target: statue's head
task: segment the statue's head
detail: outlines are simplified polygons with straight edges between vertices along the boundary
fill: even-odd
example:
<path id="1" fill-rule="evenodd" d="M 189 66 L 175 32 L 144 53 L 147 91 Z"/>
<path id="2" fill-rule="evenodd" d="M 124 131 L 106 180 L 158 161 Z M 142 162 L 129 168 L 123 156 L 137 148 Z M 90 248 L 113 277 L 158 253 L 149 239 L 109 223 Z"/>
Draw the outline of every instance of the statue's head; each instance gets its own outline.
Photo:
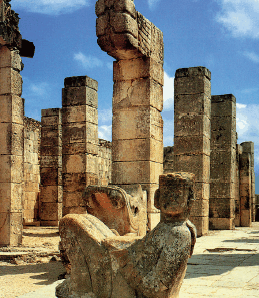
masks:
<path id="1" fill-rule="evenodd" d="M 173 217 L 187 218 L 190 212 L 192 204 L 195 199 L 194 191 L 195 179 L 195 175 L 191 173 L 180 172 L 170 173 L 159 176 L 159 189 L 155 193 L 154 203 L 156 208 L 160 209 L 162 214 L 165 214 L 166 216 Z"/>

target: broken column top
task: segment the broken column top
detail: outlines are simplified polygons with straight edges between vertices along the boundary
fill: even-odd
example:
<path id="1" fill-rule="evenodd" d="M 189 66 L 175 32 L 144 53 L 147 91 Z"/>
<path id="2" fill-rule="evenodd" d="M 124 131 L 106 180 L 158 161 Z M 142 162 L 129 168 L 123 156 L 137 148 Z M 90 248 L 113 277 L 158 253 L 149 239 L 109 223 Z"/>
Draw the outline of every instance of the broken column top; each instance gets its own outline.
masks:
<path id="1" fill-rule="evenodd" d="M 72 76 L 74 77 L 69 77 L 65 78 L 64 82 L 64 86 L 65 88 L 74 87 L 81 87 L 86 86 L 91 88 L 97 91 L 98 91 L 98 82 L 95 80 L 87 76 Z"/>
<path id="2" fill-rule="evenodd" d="M 206 76 L 210 81 L 211 79 L 211 72 L 205 67 L 200 66 L 196 67 L 184 68 L 177 69 L 175 74 L 175 78 L 185 77 L 202 76 Z"/>
<path id="3" fill-rule="evenodd" d="M 254 153 L 254 142 L 250 141 L 251 142 L 244 142 L 240 144 L 242 147 L 242 151 L 245 153 Z"/>
<path id="4" fill-rule="evenodd" d="M 41 111 L 41 115 L 42 117 L 46 117 L 59 116 L 61 112 L 61 109 L 59 108 L 50 108 L 46 109 L 42 109 Z"/>
<path id="5" fill-rule="evenodd" d="M 214 95 L 211 97 L 211 101 L 214 102 L 215 102 L 231 101 L 235 103 L 236 101 L 236 99 L 234 95 L 232 94 L 226 94 L 222 95 Z"/>

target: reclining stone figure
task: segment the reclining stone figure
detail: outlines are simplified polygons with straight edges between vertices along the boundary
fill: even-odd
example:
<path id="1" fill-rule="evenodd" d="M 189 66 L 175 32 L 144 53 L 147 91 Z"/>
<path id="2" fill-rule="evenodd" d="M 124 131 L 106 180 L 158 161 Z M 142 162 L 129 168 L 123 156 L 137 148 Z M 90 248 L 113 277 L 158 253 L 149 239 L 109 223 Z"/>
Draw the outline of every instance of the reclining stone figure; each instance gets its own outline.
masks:
<path id="1" fill-rule="evenodd" d="M 161 175 L 159 179 L 159 188 L 155 194 L 155 206 L 161 210 L 161 221 L 154 229 L 145 236 L 116 236 L 102 221 L 90 214 L 79 215 L 71 214 L 64 217 L 60 223 L 60 233 L 62 242 L 72 266 L 70 277 L 57 287 L 56 292 L 57 297 L 111 298 L 157 298 L 178 297 L 180 288 L 186 271 L 188 259 L 192 254 L 196 238 L 196 230 L 193 224 L 187 219 L 194 199 L 194 175 L 189 173 L 170 173 L 165 175 Z"/>

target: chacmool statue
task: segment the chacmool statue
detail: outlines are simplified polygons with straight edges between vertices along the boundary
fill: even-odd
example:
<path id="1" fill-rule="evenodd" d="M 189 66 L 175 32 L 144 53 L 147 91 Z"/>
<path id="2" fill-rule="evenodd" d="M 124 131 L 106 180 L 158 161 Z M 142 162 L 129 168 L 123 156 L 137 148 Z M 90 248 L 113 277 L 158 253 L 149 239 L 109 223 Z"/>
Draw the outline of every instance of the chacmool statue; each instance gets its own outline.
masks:
<path id="1" fill-rule="evenodd" d="M 196 238 L 196 230 L 193 224 L 187 219 L 194 199 L 194 174 L 180 172 L 161 175 L 159 179 L 159 188 L 155 194 L 155 207 L 161 210 L 161 219 L 159 224 L 145 236 L 135 236 L 131 234 L 123 236 L 116 235 L 97 217 L 89 214 L 79 215 L 67 215 L 60 221 L 60 232 L 63 246 L 71 263 L 71 276 L 57 287 L 56 294 L 59 297 L 110 298 L 155 298 L 178 297 L 181 285 L 185 275 L 188 259 L 192 254 Z"/>

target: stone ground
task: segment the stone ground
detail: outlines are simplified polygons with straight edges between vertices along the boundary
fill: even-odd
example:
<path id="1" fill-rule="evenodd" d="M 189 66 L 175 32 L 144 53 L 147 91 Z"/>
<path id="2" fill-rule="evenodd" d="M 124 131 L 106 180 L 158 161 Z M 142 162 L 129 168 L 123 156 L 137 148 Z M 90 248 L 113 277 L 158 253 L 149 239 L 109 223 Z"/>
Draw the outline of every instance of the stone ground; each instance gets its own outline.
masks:
<path id="1" fill-rule="evenodd" d="M 197 239 L 194 254 L 189 261 L 186 277 L 182 286 L 179 298 L 185 298 L 212 297 L 216 298 L 227 297 L 244 298 L 259 297 L 259 223 L 253 223 L 252 228 L 237 228 L 233 231 L 210 231 L 208 235 Z M 57 228 L 31 227 L 24 230 L 23 242 L 23 246 L 15 249 L 0 249 L 0 297 L 39 298 L 55 298 L 55 287 L 58 282 L 58 277 L 65 272 L 58 255 L 58 246 L 59 238 Z M 9 257 L 9 261 L 5 260 Z"/>

